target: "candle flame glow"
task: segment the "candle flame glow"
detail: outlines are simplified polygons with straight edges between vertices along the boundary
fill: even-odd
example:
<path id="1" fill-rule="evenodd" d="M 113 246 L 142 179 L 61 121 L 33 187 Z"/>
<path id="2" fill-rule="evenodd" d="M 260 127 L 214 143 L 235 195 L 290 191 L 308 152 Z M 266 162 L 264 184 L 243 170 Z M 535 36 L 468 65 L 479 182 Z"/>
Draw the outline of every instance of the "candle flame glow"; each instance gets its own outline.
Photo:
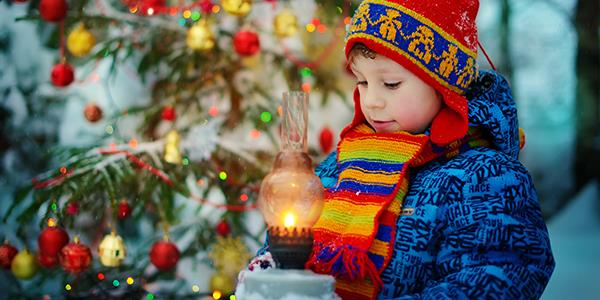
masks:
<path id="1" fill-rule="evenodd" d="M 294 227 L 296 223 L 296 217 L 293 213 L 289 212 L 285 215 L 284 220 L 284 227 L 288 228 L 290 227 Z"/>

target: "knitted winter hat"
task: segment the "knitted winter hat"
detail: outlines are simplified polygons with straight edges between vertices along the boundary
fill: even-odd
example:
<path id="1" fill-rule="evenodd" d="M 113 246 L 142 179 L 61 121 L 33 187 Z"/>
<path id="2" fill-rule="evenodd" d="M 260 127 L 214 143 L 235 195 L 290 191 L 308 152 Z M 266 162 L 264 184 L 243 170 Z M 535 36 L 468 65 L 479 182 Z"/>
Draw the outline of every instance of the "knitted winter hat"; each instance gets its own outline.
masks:
<path id="1" fill-rule="evenodd" d="M 467 100 L 464 95 L 470 83 L 477 77 L 478 69 L 476 62 L 478 40 L 475 20 L 479 6 L 479 0 L 437 0 L 433 1 L 403 0 L 364 0 L 355 13 L 346 38 L 345 52 L 347 58 L 355 43 L 363 43 L 370 49 L 395 61 L 415 74 L 441 94 L 446 105 L 433 120 L 431 128 L 431 141 L 439 145 L 446 145 L 465 136 L 468 128 L 468 117 Z M 355 90 L 355 115 L 351 127 L 364 122 L 365 118 L 360 108 L 358 94 Z"/>

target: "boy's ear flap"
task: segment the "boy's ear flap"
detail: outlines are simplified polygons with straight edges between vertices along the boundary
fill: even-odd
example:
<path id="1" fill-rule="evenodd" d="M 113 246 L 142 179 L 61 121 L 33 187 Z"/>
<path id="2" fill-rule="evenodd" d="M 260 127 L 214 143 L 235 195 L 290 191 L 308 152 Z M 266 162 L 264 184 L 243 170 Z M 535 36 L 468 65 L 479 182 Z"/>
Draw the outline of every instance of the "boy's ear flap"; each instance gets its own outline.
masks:
<path id="1" fill-rule="evenodd" d="M 465 97 L 451 92 L 449 93 L 443 93 L 444 101 L 447 104 L 438 113 L 432 122 L 430 138 L 433 143 L 439 146 L 445 146 L 464 137 L 467 133 L 468 129 L 468 120 L 467 101 Z"/>

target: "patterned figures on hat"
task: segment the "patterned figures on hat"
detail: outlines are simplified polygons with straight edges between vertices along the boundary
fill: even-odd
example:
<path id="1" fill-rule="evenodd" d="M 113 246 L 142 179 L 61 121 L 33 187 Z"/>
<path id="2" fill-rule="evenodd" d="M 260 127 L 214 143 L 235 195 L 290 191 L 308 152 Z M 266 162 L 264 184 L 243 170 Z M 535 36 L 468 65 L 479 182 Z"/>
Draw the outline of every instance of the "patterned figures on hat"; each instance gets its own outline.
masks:
<path id="1" fill-rule="evenodd" d="M 126 256 L 126 249 L 125 245 L 121 236 L 117 235 L 115 231 L 113 231 L 104 237 L 100 244 L 98 248 L 98 253 L 100 258 L 100 262 L 107 267 L 117 267 L 121 265 Z"/>
<path id="2" fill-rule="evenodd" d="M 466 45 L 453 37 L 427 18 L 399 4 L 390 1 L 373 0 L 363 2 L 356 13 L 346 39 L 366 37 L 372 38 L 378 44 L 393 51 L 409 56 L 411 61 L 417 64 L 444 86 L 460 94 L 464 93 L 471 82 L 477 75 L 476 53 L 472 48 L 469 34 L 465 37 Z"/>
<path id="3" fill-rule="evenodd" d="M 37 265 L 36 260 L 34 255 L 26 249 L 24 249 L 16 255 L 13 259 L 11 263 L 11 270 L 14 276 L 19 279 L 29 279 L 33 277 L 36 273 L 38 268 Z"/>
<path id="4" fill-rule="evenodd" d="M 59 256 L 59 260 L 61 265 L 64 270 L 70 273 L 79 273 L 87 269 L 91 265 L 92 261 L 92 254 L 90 248 L 85 245 L 80 243 L 79 237 L 76 236 L 73 242 L 68 244 L 61 249 Z"/>

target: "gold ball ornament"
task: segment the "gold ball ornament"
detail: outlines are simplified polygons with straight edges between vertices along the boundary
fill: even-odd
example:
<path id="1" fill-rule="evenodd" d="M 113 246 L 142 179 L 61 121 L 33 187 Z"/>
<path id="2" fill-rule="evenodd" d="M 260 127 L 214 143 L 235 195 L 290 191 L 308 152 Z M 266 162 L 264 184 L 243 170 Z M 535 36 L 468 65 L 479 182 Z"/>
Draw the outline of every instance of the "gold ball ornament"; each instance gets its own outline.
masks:
<path id="1" fill-rule="evenodd" d="M 243 241 L 238 237 L 235 238 L 230 236 L 224 237 L 218 235 L 217 241 L 213 246 L 211 250 L 208 254 L 209 258 L 212 260 L 216 270 L 223 275 L 234 278 L 242 269 L 246 267 L 251 257 L 250 253 Z"/>
<path id="2" fill-rule="evenodd" d="M 179 133 L 175 130 L 171 130 L 166 137 L 164 153 L 164 160 L 170 163 L 175 164 L 180 164 L 182 161 L 182 156 L 179 147 L 181 137 L 180 137 Z"/>
<path id="3" fill-rule="evenodd" d="M 94 35 L 81 23 L 76 26 L 74 30 L 70 32 L 67 38 L 67 48 L 71 54 L 77 57 L 81 57 L 87 55 L 91 50 L 95 44 L 96 41 Z"/>
<path id="4" fill-rule="evenodd" d="M 21 250 L 13 259 L 11 265 L 11 269 L 14 276 L 19 279 L 29 279 L 33 277 L 36 273 L 38 268 L 35 256 L 27 250 Z"/>
<path id="5" fill-rule="evenodd" d="M 117 267 L 121 265 L 126 256 L 126 248 L 124 244 L 123 239 L 113 231 L 109 234 L 104 237 L 99 246 L 98 250 L 100 261 L 104 266 L 109 267 Z"/>
<path id="6" fill-rule="evenodd" d="M 198 51 L 207 51 L 212 49 L 215 45 L 215 38 L 213 33 L 209 25 L 206 21 L 202 20 L 197 23 L 191 27 L 188 31 L 186 40 L 187 46 L 191 49 Z"/>
<path id="7" fill-rule="evenodd" d="M 255 54 L 255 55 L 247 57 L 242 57 L 241 60 L 241 64 L 245 67 L 251 69 L 256 68 L 260 65 L 261 59 L 260 53 Z"/>
<path id="8" fill-rule="evenodd" d="M 252 8 L 252 0 L 222 0 L 221 4 L 224 10 L 229 14 L 242 17 L 248 15 Z"/>
<path id="9" fill-rule="evenodd" d="M 209 287 L 211 291 L 218 291 L 225 295 L 232 294 L 234 290 L 234 281 L 232 277 L 221 273 L 215 273 L 211 278 L 209 283 Z"/>
<path id="10" fill-rule="evenodd" d="M 276 35 L 281 38 L 290 37 L 295 35 L 298 31 L 298 20 L 295 14 L 294 14 L 289 10 L 284 10 L 275 16 L 274 21 L 274 30 Z"/>

